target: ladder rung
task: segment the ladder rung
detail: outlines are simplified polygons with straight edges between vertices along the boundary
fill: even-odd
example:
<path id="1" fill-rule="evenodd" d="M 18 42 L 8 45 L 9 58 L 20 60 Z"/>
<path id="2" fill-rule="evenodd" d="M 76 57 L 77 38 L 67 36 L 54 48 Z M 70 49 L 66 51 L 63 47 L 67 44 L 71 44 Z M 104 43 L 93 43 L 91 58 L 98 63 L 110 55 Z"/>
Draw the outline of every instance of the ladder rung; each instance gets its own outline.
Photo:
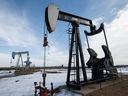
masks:
<path id="1" fill-rule="evenodd" d="M 71 70 L 76 71 L 76 69 L 72 68 L 71 69 Z"/>
<path id="2" fill-rule="evenodd" d="M 70 74 L 73 75 L 77 75 L 75 74 Z"/>

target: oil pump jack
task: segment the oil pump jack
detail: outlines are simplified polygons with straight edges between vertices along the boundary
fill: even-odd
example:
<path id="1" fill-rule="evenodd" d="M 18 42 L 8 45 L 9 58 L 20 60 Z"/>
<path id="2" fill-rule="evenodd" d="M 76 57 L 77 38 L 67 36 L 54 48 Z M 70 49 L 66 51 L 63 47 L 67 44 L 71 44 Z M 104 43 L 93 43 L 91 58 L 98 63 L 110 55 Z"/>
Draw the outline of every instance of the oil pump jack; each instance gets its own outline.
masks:
<path id="1" fill-rule="evenodd" d="M 66 83 L 68 87 L 70 87 L 74 86 L 80 88 L 80 86 L 86 83 L 87 82 L 87 78 L 85 64 L 83 52 L 82 48 L 81 39 L 80 41 L 79 25 L 84 25 L 90 27 L 90 30 L 92 30 L 92 27 L 93 25 L 91 20 L 78 16 L 68 13 L 61 11 L 54 5 L 50 5 L 46 8 L 45 15 L 45 20 L 47 27 L 47 31 L 48 29 L 49 33 L 53 32 L 55 29 L 57 20 L 68 22 L 72 24 L 72 25 L 71 42 L 69 43 L 71 43 L 69 53 L 68 70 L 67 75 L 67 79 Z M 75 65 L 74 68 L 76 72 L 76 80 L 71 81 L 71 73 L 73 60 L 72 60 L 75 55 L 75 63 L 74 61 Z M 81 80 L 80 75 L 81 77 L 80 71 L 82 71 L 82 76 L 83 74 L 82 78 L 83 77 L 81 81 L 80 78 Z M 82 68 L 82 70 L 79 69 Z M 80 65 L 81 63 L 81 67 Z M 74 51 L 76 52 L 73 52 Z"/>
<path id="2" fill-rule="evenodd" d="M 71 87 L 75 88 L 80 89 L 80 86 L 85 85 L 88 81 L 87 77 L 85 64 L 83 52 L 82 47 L 81 41 L 80 37 L 79 26 L 80 25 L 88 26 L 89 27 L 91 32 L 90 33 L 86 32 L 88 35 L 99 33 L 100 33 L 100 32 L 102 28 L 100 28 L 96 30 L 95 26 L 93 25 L 92 20 L 78 16 L 68 13 L 64 12 L 59 10 L 59 8 L 52 4 L 48 6 L 45 11 L 45 20 L 47 28 L 47 29 L 49 32 L 50 33 L 54 31 L 55 29 L 57 20 L 71 23 L 72 27 L 71 38 L 70 45 L 69 56 L 68 65 L 67 78 L 67 82 L 66 80 L 67 87 Z M 71 70 L 76 70 L 74 71 L 75 73 L 75 79 L 73 80 L 71 80 Z M 107 47 L 103 48 L 104 51 L 104 48 L 106 53 L 106 48 Z M 73 62 L 73 58 L 75 57 L 75 59 Z M 72 65 L 74 65 L 75 63 L 75 66 L 72 67 Z"/>
<path id="3" fill-rule="evenodd" d="M 16 67 L 20 67 L 24 67 L 24 64 L 22 63 L 26 63 L 25 68 L 26 66 L 26 68 L 31 66 L 29 65 L 33 62 L 30 61 L 29 52 L 27 51 L 23 51 L 25 52 L 12 52 L 12 59 L 15 59 L 15 56 L 18 55 L 17 62 L 16 63 Z M 23 62 L 23 60 L 22 55 L 25 54 L 27 55 L 27 60 Z M 20 61 L 21 59 L 21 64 L 23 65 L 20 66 Z"/>

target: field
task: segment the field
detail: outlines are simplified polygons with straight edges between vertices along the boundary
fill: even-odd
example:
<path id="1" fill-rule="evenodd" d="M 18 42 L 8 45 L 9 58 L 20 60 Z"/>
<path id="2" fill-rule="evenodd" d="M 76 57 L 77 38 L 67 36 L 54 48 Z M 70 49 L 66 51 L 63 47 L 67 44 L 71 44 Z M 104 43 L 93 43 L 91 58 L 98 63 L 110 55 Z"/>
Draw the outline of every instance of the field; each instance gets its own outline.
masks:
<path id="1" fill-rule="evenodd" d="M 35 72 L 35 73 L 27 75 L 17 76 L 2 78 L 0 80 L 0 86 L 1 86 L 0 90 L 0 94 L 3 96 L 34 96 L 34 82 L 38 82 L 42 81 L 42 72 Z M 109 86 L 101 86 L 101 88 L 99 86 L 101 85 L 99 84 L 97 84 L 98 88 L 100 88 L 100 89 L 95 90 L 88 94 L 85 95 L 88 96 L 126 96 L 128 95 L 116 95 L 118 94 L 120 93 L 126 94 L 126 92 L 124 91 L 128 90 L 128 78 L 125 78 L 128 76 L 125 76 L 125 77 L 121 75 L 122 79 L 119 79 L 118 82 L 113 83 L 113 81 L 110 82 L 112 82 Z M 47 73 L 46 84 L 47 88 L 50 89 L 51 87 L 50 83 L 53 82 L 53 84 L 54 88 L 55 88 L 61 85 L 65 85 L 67 72 L 64 68 L 64 70 L 53 69 L 48 70 L 49 73 Z M 82 96 L 74 93 L 63 89 L 60 93 L 59 93 L 54 96 Z M 117 70 L 120 72 L 121 72 L 126 75 L 128 74 L 128 70 L 127 68 L 120 69 Z M 89 79 L 91 76 L 90 71 L 88 71 L 89 73 L 87 75 Z M 86 89 L 83 91 L 87 92 L 88 90 Z M 4 72 L 3 70 L 0 75 Z M 8 73 L 6 70 L 5 73 Z M 59 73 L 54 73 L 54 72 L 58 72 Z M 93 90 L 93 87 L 89 87 L 92 88 Z M 117 94 L 115 95 L 112 94 Z M 50 72 L 51 71 L 53 72 Z M 102 84 L 103 85 L 103 82 Z M 127 86 L 124 86 L 125 85 Z M 114 93 L 111 93 L 112 92 Z M 108 94 L 109 93 L 111 94 Z M 106 95 L 107 94 L 109 95 Z"/>

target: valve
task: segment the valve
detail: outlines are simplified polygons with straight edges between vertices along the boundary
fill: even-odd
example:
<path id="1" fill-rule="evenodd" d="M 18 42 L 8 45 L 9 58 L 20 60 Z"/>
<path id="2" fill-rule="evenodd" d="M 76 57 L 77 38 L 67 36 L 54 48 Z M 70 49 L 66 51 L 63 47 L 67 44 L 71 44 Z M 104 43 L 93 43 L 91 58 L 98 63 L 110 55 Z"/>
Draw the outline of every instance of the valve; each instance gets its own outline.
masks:
<path id="1" fill-rule="evenodd" d="M 44 40 L 43 47 L 44 47 L 48 46 L 47 35 L 45 33 Z"/>

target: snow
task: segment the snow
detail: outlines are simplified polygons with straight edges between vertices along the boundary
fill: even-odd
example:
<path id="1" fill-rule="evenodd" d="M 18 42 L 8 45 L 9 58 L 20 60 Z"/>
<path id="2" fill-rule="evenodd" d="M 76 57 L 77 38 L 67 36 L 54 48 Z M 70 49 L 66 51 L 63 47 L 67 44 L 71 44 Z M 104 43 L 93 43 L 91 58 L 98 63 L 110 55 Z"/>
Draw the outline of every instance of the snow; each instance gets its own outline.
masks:
<path id="1" fill-rule="evenodd" d="M 34 96 L 34 82 L 38 82 L 42 81 L 42 77 L 40 76 L 42 76 L 41 72 L 38 72 L 33 74 L 27 75 L 18 76 L 9 78 L 4 78 L 0 79 L 0 85 L 1 89 L 0 90 L 0 94 L 2 94 L 2 96 Z M 50 88 L 50 83 L 53 82 L 55 88 L 56 87 L 60 85 L 64 85 L 66 80 L 65 81 L 65 77 L 66 75 L 64 71 L 63 73 L 51 74 L 47 74 L 46 82 L 46 86 L 47 86 L 49 90 Z"/>
<path id="2" fill-rule="evenodd" d="M 42 74 L 41 72 L 37 72 L 33 74 L 32 74 L 12 77 L 1 78 L 0 81 L 0 95 L 5 96 L 34 96 L 34 82 L 38 82 L 42 81 Z M 54 88 L 55 88 L 61 85 L 65 85 L 66 77 L 67 73 L 66 70 L 61 70 L 61 73 L 47 73 L 46 81 L 46 85 L 49 90 L 51 87 L 51 81 L 53 84 Z M 66 91 L 68 90 L 63 90 L 61 94 L 56 94 L 56 96 L 81 96 L 74 93 Z M 120 72 L 124 74 L 127 74 L 128 76 L 128 68 L 118 68 L 118 72 Z M 6 74 L 12 74 L 7 71 L 0 71 L 0 76 L 2 76 Z M 88 75 L 87 73 L 88 78 L 91 78 L 91 74 L 89 70 L 87 70 Z"/>
<path id="3" fill-rule="evenodd" d="M 82 95 L 74 93 L 70 91 L 64 89 L 59 93 L 54 95 L 57 96 L 82 96 Z"/>
<path id="4" fill-rule="evenodd" d="M 3 70 L 5 71 L 0 71 L 0 78 L 7 77 L 15 76 L 14 75 L 14 70 L 9 71 Z"/>

